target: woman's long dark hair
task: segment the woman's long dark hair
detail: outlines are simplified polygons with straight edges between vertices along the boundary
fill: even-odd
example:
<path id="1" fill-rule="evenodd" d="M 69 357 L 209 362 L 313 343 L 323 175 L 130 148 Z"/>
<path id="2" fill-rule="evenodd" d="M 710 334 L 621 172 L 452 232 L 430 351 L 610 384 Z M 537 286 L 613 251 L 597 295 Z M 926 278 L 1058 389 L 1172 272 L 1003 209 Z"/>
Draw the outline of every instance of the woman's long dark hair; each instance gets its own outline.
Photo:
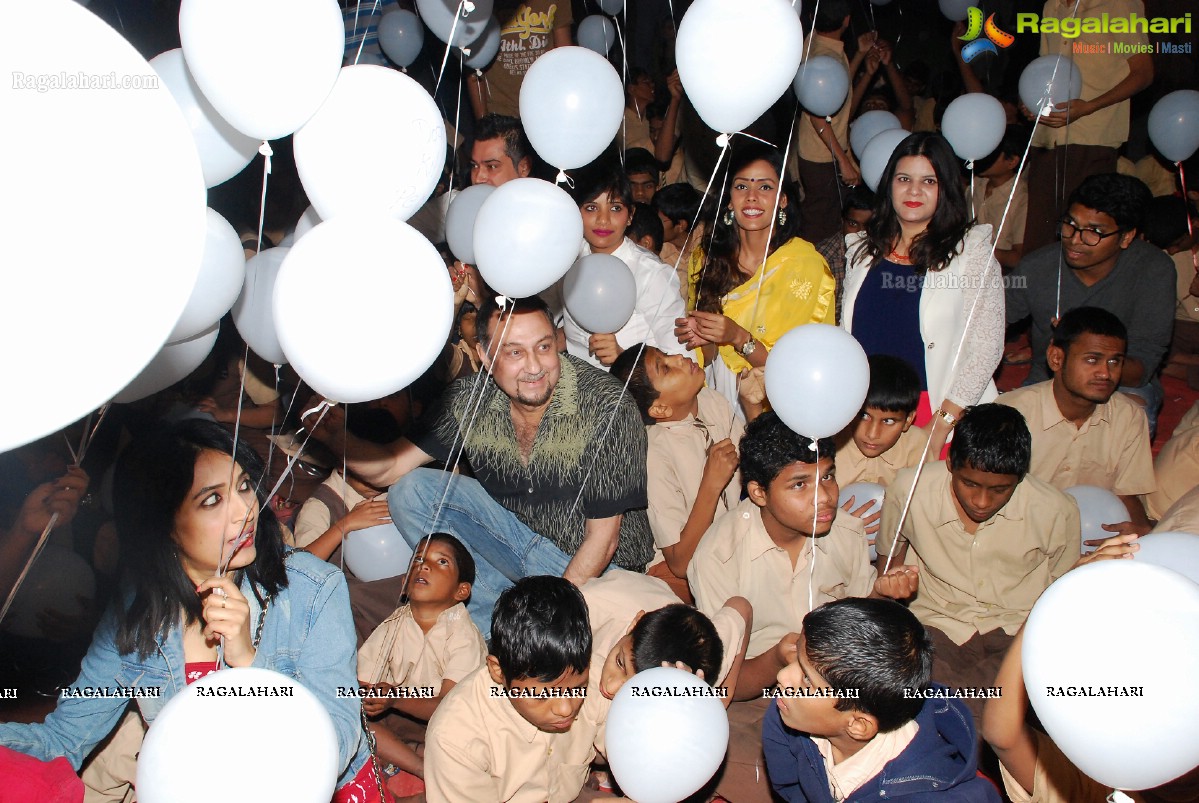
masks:
<path id="1" fill-rule="evenodd" d="M 933 216 L 924 232 L 916 237 L 909 250 L 909 258 L 917 273 L 943 270 L 960 250 L 961 242 L 973 222 L 962 185 L 960 163 L 949 144 L 939 133 L 919 132 L 909 136 L 897 146 L 888 163 L 879 182 L 873 216 L 866 226 L 866 237 L 859 246 L 869 258 L 872 266 L 888 255 L 901 235 L 900 223 L 891 198 L 891 187 L 898 161 L 907 156 L 925 156 L 932 165 L 938 184 L 938 204 Z"/>
<path id="2" fill-rule="evenodd" d="M 739 228 L 735 222 L 729 223 L 725 220 L 730 201 L 731 189 L 735 176 L 751 163 L 761 160 L 770 164 L 779 177 L 779 189 L 788 199 L 785 224 L 779 224 L 776 215 L 768 249 L 768 255 L 797 235 L 799 224 L 799 207 L 796 195 L 784 181 L 783 158 L 779 151 L 772 146 L 752 140 L 737 145 L 732 150 L 728 174 L 716 208 L 710 237 L 703 242 L 705 261 L 697 289 L 697 310 L 722 313 L 722 299 L 730 291 L 745 281 L 746 277 L 738 263 L 740 245 Z"/>
<path id="3" fill-rule="evenodd" d="M 181 565 L 173 536 L 176 515 L 193 485 L 196 461 L 206 449 L 233 456 L 234 440 L 228 430 L 213 421 L 189 420 L 150 432 L 129 446 L 117 464 L 114 479 L 114 516 L 121 547 L 123 588 L 133 591 L 130 605 L 118 605 L 116 647 L 121 654 L 138 653 L 143 659 L 155 650 L 160 639 L 178 625 L 181 612 L 189 624 L 201 618 L 202 606 L 194 585 Z M 254 538 L 257 554 L 254 562 L 243 570 L 255 584 L 254 595 L 262 602 L 257 586 L 263 587 L 267 600 L 287 585 L 282 529 L 264 497 L 269 489 L 262 485 L 265 468 L 261 459 L 249 445 L 239 439 L 236 448 L 236 460 L 255 485 L 260 511 Z M 240 583 L 240 571 L 234 579 Z"/>

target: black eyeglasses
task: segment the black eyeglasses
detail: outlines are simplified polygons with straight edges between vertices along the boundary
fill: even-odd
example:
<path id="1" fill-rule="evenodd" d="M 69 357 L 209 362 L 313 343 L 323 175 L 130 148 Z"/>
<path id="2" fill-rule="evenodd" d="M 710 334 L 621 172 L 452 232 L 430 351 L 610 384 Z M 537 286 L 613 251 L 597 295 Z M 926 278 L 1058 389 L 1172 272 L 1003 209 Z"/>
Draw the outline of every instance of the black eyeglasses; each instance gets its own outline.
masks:
<path id="1" fill-rule="evenodd" d="M 1089 246 L 1098 246 L 1103 239 L 1123 233 L 1124 229 L 1119 229 L 1106 233 L 1090 228 L 1084 228 L 1077 226 L 1074 222 L 1067 219 L 1058 220 L 1057 233 L 1058 237 L 1063 240 L 1070 240 L 1077 231 L 1082 244 Z"/>

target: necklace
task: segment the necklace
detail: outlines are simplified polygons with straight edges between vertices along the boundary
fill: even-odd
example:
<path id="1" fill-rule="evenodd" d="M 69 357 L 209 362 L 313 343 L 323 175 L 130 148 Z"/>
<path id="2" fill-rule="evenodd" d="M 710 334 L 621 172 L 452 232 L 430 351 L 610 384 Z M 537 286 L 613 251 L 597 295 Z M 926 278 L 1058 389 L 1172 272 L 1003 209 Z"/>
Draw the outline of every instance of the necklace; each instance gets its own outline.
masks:
<path id="1" fill-rule="evenodd" d="M 910 254 L 901 254 L 893 249 L 889 252 L 888 257 L 890 258 L 892 257 L 898 260 L 905 261 L 910 260 Z"/>

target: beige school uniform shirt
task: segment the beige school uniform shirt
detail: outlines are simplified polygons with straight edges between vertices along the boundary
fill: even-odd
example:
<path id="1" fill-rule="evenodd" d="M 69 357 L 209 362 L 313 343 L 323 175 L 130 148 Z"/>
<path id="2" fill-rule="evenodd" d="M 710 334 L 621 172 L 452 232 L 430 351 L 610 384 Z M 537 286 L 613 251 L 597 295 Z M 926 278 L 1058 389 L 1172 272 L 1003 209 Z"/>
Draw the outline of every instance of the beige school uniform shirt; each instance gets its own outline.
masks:
<path id="1" fill-rule="evenodd" d="M 1024 417 L 1032 436 L 1031 475 L 1062 490 L 1079 485 L 1093 485 L 1108 489 L 1119 496 L 1149 493 L 1156 488 L 1147 419 L 1142 408 L 1118 391 L 1106 403 L 1097 405 L 1091 416 L 1079 428 L 1063 416 L 1053 395 L 1053 379 L 1001 394 L 997 401 L 1018 410 Z"/>
<path id="2" fill-rule="evenodd" d="M 589 694 L 570 730 L 559 734 L 542 732 L 522 717 L 507 698 L 495 695 L 504 688 L 493 682 L 485 665 L 458 684 L 438 707 L 429 723 L 424 759 L 426 794 L 429 803 L 487 803 L 503 801 L 514 803 L 567 803 L 579 796 L 603 733 L 609 702 L 597 694 Z"/>
<path id="3" fill-rule="evenodd" d="M 841 487 L 857 482 L 873 482 L 887 487 L 900 469 L 918 464 L 927 443 L 927 431 L 912 426 L 908 431 L 903 433 L 893 447 L 877 457 L 871 458 L 864 455 L 852 437 L 838 448 L 835 457 L 836 474 L 838 483 Z"/>
<path id="4" fill-rule="evenodd" d="M 817 133 L 805 115 L 801 115 L 796 124 L 798 131 L 798 155 L 800 159 L 816 163 L 829 163 L 834 161 L 833 155 Z M 804 46 L 805 59 L 821 56 L 828 56 L 841 63 L 848 74 L 849 64 L 842 41 L 814 34 L 805 39 Z M 844 151 L 849 151 L 848 139 L 850 103 L 850 93 L 841 107 L 832 117 L 831 126 L 836 139 Z"/>
<path id="5" fill-rule="evenodd" d="M 1156 489 L 1143 498 L 1148 513 L 1151 518 L 1158 519 L 1165 515 L 1167 510 L 1185 494 L 1199 484 L 1199 401 L 1183 417 L 1175 429 L 1170 439 L 1162 448 L 1154 464 L 1154 472 L 1156 479 Z"/>
<path id="6" fill-rule="evenodd" d="M 901 541 L 911 545 L 905 562 L 919 566 L 920 586 L 909 608 L 924 625 L 938 628 L 960 646 L 973 636 L 1001 628 L 1013 636 L 1026 618 L 1034 602 L 1053 580 L 1065 573 L 1080 556 L 1080 513 L 1072 498 L 1030 475 L 1021 480 L 1007 504 L 991 519 L 979 525 L 976 534 L 967 533 L 953 501 L 948 464 L 944 461 L 925 465 L 901 533 Z M 901 470 L 886 494 L 876 546 L 880 558 L 889 552 L 904 503 L 913 484 L 915 468 Z"/>
<path id="7" fill-rule="evenodd" d="M 598 674 L 614 646 L 628 631 L 638 613 L 652 611 L 681 602 L 665 582 L 657 578 L 621 569 L 611 569 L 601 577 L 590 580 L 582 586 L 581 591 L 588 605 L 593 641 L 592 680 L 598 682 Z M 719 675 L 714 685 L 720 685 L 728 675 L 745 634 L 745 621 L 739 613 L 727 607 L 722 607 L 710 616 L 723 646 L 723 657 Z"/>
<path id="8" fill-rule="evenodd" d="M 647 480 L 648 516 L 655 543 L 655 554 L 650 566 L 663 562 L 662 549 L 679 543 L 682 530 L 695 503 L 707 458 L 708 447 L 727 438 L 737 446 L 744 432 L 744 425 L 721 394 L 705 386 L 698 395 L 698 414 L 676 422 L 660 422 L 647 426 Z M 716 508 L 717 518 L 737 505 L 740 498 L 741 478 L 738 470 L 724 490 Z"/>
<path id="9" fill-rule="evenodd" d="M 1184 493 L 1166 510 L 1153 532 L 1177 532 L 1190 533 L 1199 536 L 1199 483 Z"/>
<path id="10" fill-rule="evenodd" d="M 990 179 L 983 177 L 975 177 L 973 184 L 973 205 L 976 222 L 991 225 L 993 232 L 998 232 L 994 237 L 995 247 L 999 250 L 1007 250 L 1023 243 L 1026 225 L 1028 204 L 1028 194 L 1027 183 L 1023 180 L 1017 181 L 1013 195 L 1012 182 L 1017 180 L 1013 178 L 1000 185 L 991 186 Z M 1012 203 L 1008 208 L 1009 197 Z M 990 186 L 990 195 L 986 193 Z"/>
<path id="11" fill-rule="evenodd" d="M 1190 249 L 1171 255 L 1171 258 L 1175 266 L 1177 279 L 1177 304 L 1175 312 L 1175 319 L 1185 321 L 1199 321 L 1199 297 L 1190 294 L 1190 287 L 1196 275 L 1195 258 Z"/>
<path id="12" fill-rule="evenodd" d="M 789 554 L 772 541 L 762 521 L 761 510 L 747 498 L 718 520 L 707 530 L 688 568 L 688 579 L 699 609 L 712 617 L 731 596 L 744 596 L 753 607 L 753 628 L 746 657 L 751 659 L 774 647 L 785 634 L 800 631 L 803 617 L 810 610 L 834 599 L 869 596 L 877 576 L 868 559 L 868 547 L 861 519 L 839 512 L 828 534 L 809 541 L 793 567 Z"/>
<path id="13" fill-rule="evenodd" d="M 383 682 L 397 686 L 416 688 L 431 687 L 439 694 L 443 681 L 447 680 L 458 683 L 485 662 L 486 648 L 482 635 L 462 603 L 457 603 L 438 615 L 436 622 L 426 635 L 414 619 L 409 605 L 402 605 L 376 629 L 358 651 L 358 678 L 368 683 Z"/>

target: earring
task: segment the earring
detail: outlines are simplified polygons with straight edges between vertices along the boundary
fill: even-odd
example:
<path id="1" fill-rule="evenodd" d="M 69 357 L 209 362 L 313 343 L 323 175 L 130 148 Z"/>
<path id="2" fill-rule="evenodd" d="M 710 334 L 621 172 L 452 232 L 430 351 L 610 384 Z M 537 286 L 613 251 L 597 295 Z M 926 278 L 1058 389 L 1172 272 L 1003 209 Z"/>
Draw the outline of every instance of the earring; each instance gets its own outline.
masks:
<path id="1" fill-rule="evenodd" d="M 778 224 L 781 226 L 785 226 L 787 221 L 787 215 L 785 209 L 780 208 L 778 214 Z"/>
<path id="2" fill-rule="evenodd" d="M 730 208 L 723 217 L 724 224 L 730 226 L 734 224 L 734 213 Z"/>

